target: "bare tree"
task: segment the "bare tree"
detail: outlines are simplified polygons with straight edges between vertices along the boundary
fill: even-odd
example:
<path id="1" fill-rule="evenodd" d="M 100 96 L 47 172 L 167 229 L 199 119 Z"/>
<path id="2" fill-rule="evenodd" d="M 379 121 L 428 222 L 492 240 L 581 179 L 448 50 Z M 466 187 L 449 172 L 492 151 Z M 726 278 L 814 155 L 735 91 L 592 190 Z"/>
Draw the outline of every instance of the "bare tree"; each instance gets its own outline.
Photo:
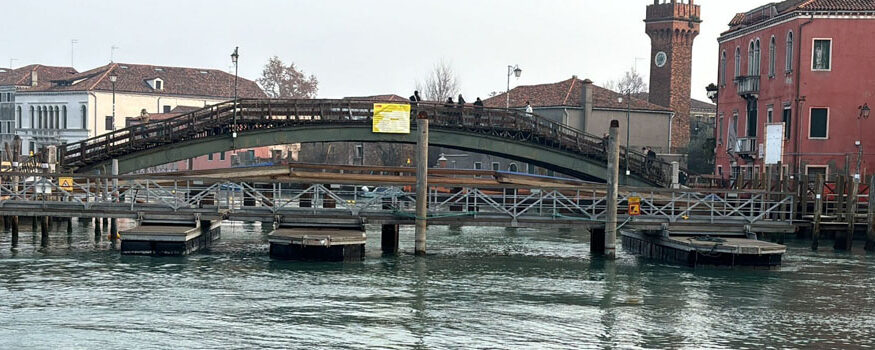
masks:
<path id="1" fill-rule="evenodd" d="M 453 97 L 459 94 L 460 90 L 460 82 L 451 64 L 443 61 L 436 64 L 432 70 L 427 76 L 424 81 L 416 83 L 416 89 L 421 92 L 424 99 L 428 101 L 444 101 L 449 97 Z"/>
<path id="2" fill-rule="evenodd" d="M 628 72 L 627 70 L 620 79 L 609 81 L 604 84 L 605 88 L 624 94 L 633 94 L 647 92 L 648 87 L 640 73 L 632 66 Z"/>
<path id="3" fill-rule="evenodd" d="M 276 56 L 272 56 L 264 67 L 261 78 L 257 79 L 258 84 L 262 87 L 267 95 L 272 98 L 314 98 L 318 90 L 318 81 L 314 75 L 306 77 L 303 71 L 299 71 L 293 62 L 287 66 Z"/>

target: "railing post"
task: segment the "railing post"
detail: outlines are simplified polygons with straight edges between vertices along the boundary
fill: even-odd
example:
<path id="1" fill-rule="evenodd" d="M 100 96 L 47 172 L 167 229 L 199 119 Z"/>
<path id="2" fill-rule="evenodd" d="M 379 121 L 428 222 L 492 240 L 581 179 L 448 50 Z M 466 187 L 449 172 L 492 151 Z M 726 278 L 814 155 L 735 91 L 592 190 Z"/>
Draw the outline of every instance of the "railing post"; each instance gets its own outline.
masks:
<path id="1" fill-rule="evenodd" d="M 824 178 L 823 174 L 818 174 L 815 191 L 816 191 L 815 199 L 814 216 L 814 222 L 813 226 L 812 239 L 813 239 L 811 249 L 817 251 L 819 244 L 819 240 L 821 225 L 821 217 L 823 206 L 823 198 Z"/>

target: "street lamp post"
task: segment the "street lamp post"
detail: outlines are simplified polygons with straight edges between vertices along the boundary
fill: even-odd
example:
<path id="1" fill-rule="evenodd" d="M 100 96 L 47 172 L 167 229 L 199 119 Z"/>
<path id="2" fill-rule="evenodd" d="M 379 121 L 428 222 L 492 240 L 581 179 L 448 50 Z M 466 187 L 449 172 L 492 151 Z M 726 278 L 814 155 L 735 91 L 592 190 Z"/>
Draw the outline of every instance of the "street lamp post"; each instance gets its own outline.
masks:
<path id="1" fill-rule="evenodd" d="M 518 65 L 508 65 L 507 76 L 506 102 L 506 108 L 510 109 L 509 108 L 509 94 L 510 78 L 513 74 L 517 79 L 521 76 L 522 70 Z"/>
<path id="2" fill-rule="evenodd" d="M 118 77 L 116 73 L 112 72 L 109 76 L 110 81 L 112 86 L 112 129 L 115 129 L 116 115 L 116 106 L 115 87 Z"/>
<path id="3" fill-rule="evenodd" d="M 236 138 L 236 133 L 237 127 L 236 129 L 237 119 L 237 107 L 238 93 L 237 89 L 238 75 L 238 62 L 239 56 L 238 51 L 239 47 L 235 47 L 235 49 L 231 55 L 232 62 L 235 67 L 234 92 L 233 111 L 233 123 L 232 138 Z"/>
<path id="4" fill-rule="evenodd" d="M 624 154 L 625 161 L 624 172 L 625 174 L 624 179 L 625 183 L 623 184 L 628 184 L 628 177 L 630 176 L 629 165 L 630 139 L 631 123 L 630 125 L 631 105 L 631 92 L 627 90 L 626 97 L 627 110 L 626 117 L 626 129 L 625 156 Z M 618 98 L 618 102 L 621 103 L 624 101 L 622 96 Z"/>
<path id="5" fill-rule="evenodd" d="M 860 136 L 856 143 L 858 149 L 858 153 L 856 169 L 856 181 L 861 181 L 862 176 L 861 171 L 861 165 L 863 153 L 862 138 L 862 131 L 860 124 L 863 119 L 868 119 L 871 110 L 867 103 L 865 103 L 861 106 L 857 108 L 860 110 L 858 117 L 858 132 Z"/>

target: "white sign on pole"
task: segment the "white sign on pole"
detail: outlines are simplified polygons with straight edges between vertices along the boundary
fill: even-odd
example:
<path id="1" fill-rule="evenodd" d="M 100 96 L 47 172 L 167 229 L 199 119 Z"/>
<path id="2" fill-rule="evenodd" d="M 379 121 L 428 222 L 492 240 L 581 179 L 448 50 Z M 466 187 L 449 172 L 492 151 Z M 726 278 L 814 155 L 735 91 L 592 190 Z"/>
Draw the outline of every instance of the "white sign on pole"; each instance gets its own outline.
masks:
<path id="1" fill-rule="evenodd" d="M 764 162 L 768 165 L 780 163 L 783 157 L 784 123 L 768 123 L 766 125 L 764 153 Z"/>

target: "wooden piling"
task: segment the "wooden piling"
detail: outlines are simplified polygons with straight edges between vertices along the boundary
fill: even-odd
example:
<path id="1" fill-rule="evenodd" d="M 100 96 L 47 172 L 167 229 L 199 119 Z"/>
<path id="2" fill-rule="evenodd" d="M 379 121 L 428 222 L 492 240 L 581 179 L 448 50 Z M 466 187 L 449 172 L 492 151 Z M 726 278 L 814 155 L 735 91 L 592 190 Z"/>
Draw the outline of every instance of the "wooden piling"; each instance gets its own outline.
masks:
<path id="1" fill-rule="evenodd" d="M 112 240 L 117 240 L 119 237 L 118 231 L 117 220 L 116 218 L 112 218 L 111 220 L 110 218 L 110 224 L 109 239 Z"/>
<path id="2" fill-rule="evenodd" d="M 859 189 L 859 181 L 854 180 L 851 184 L 848 200 L 847 200 L 845 217 L 847 221 L 847 229 L 841 240 L 837 238 L 835 244 L 836 248 L 842 250 L 851 250 L 855 228 L 856 214 L 858 207 L 858 203 L 859 201 L 857 197 Z"/>
<path id="3" fill-rule="evenodd" d="M 617 224 L 617 208 L 618 202 L 617 197 L 618 191 L 619 169 L 619 145 L 617 137 L 619 130 L 619 122 L 613 119 L 610 124 L 608 146 L 606 178 L 607 180 L 607 191 L 606 206 L 607 218 L 605 232 L 605 238 L 604 251 L 605 255 L 608 259 L 612 259 L 616 257 Z"/>
<path id="4" fill-rule="evenodd" d="M 418 132 L 416 156 L 417 165 L 416 180 L 416 206 L 415 229 L 415 255 L 426 255 L 427 222 L 427 208 L 428 186 L 427 180 L 428 160 L 429 130 L 429 122 L 427 114 L 421 111 L 417 118 L 417 126 Z"/>
<path id="5" fill-rule="evenodd" d="M 49 240 L 49 217 L 47 216 L 42 216 L 40 219 L 41 244 L 44 247 L 48 246 Z"/>
<path id="6" fill-rule="evenodd" d="M 865 247 L 865 251 L 875 251 L 875 188 L 872 187 L 875 186 L 875 176 L 872 176 L 869 181 L 868 198 L 867 220 L 868 226 L 867 233 L 867 237 Z"/>
<path id="7" fill-rule="evenodd" d="M 73 230 L 72 222 L 72 218 L 67 218 L 66 221 L 66 231 L 68 235 L 72 234 Z"/>
<path id="8" fill-rule="evenodd" d="M 816 251 L 818 249 L 821 226 L 821 218 L 823 206 L 823 197 L 824 179 L 823 174 L 818 174 L 815 190 L 814 222 L 813 226 L 812 235 L 812 244 L 811 248 Z"/>
<path id="9" fill-rule="evenodd" d="M 95 241 L 99 240 L 102 233 L 101 226 L 101 219 L 97 217 L 95 217 L 94 222 L 94 229 Z"/>
<path id="10" fill-rule="evenodd" d="M 398 254 L 399 238 L 399 225 L 395 224 L 385 224 L 381 226 L 381 249 L 384 254 L 389 255 Z"/>
<path id="11" fill-rule="evenodd" d="M 37 232 L 39 219 L 37 216 L 33 216 L 32 219 L 32 232 Z"/>
<path id="12" fill-rule="evenodd" d="M 11 241 L 11 245 L 12 247 L 16 247 L 18 246 L 19 238 L 19 217 L 17 216 L 12 216 L 11 219 L 11 230 L 12 234 Z"/>
<path id="13" fill-rule="evenodd" d="M 798 197 L 798 201 L 801 207 L 799 211 L 801 216 L 800 215 L 800 219 L 806 217 L 808 210 L 808 200 L 809 178 L 807 174 L 805 175 L 801 175 L 798 186 L 799 188 Z"/>

